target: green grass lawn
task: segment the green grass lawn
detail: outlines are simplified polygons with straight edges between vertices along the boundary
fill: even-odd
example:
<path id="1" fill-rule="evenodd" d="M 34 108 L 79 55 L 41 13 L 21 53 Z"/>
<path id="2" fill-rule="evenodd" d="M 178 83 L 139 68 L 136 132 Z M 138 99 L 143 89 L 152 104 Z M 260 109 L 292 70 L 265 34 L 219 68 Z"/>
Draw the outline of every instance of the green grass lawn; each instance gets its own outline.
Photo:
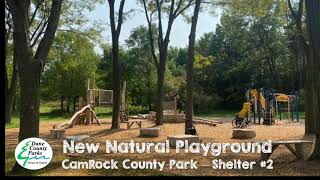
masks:
<path id="1" fill-rule="evenodd" d="M 40 106 L 40 121 L 44 121 L 61 122 L 66 121 L 72 117 L 73 113 L 70 114 L 58 112 L 60 107 L 59 102 L 42 102 Z M 198 117 L 209 118 L 232 118 L 241 110 L 214 110 L 214 111 L 207 113 L 197 113 L 194 115 Z M 111 118 L 112 114 L 112 107 L 97 107 L 93 109 L 99 118 Z M 145 113 L 149 112 L 144 108 L 139 106 L 129 106 L 129 115 L 136 115 L 140 113 Z M 13 114 L 11 123 L 5 125 L 5 128 L 9 129 L 10 128 L 18 128 L 19 126 L 19 114 Z M 303 120 L 305 116 L 304 112 L 299 112 L 299 118 Z M 282 113 L 282 117 L 283 119 L 287 119 L 288 117 L 288 113 Z"/>
<path id="2" fill-rule="evenodd" d="M 235 117 L 236 113 L 240 112 L 236 110 L 217 110 L 207 113 L 195 113 L 195 116 L 199 117 L 208 118 L 216 118 L 214 117 L 223 118 L 231 118 Z"/>
<path id="3" fill-rule="evenodd" d="M 72 115 L 64 114 L 60 113 L 57 111 L 59 106 L 58 107 L 57 102 L 51 102 L 47 103 L 41 103 L 40 106 L 40 121 L 54 121 L 52 122 L 64 121 L 68 120 L 71 116 Z M 18 113 L 14 113 L 12 116 L 11 122 L 10 124 L 6 124 L 5 127 L 6 129 L 13 128 L 18 128 L 19 126 L 20 120 L 19 115 Z"/>
<path id="4" fill-rule="evenodd" d="M 217 110 L 207 113 L 201 113 L 197 114 L 196 112 L 195 116 L 199 117 L 208 118 L 213 118 L 217 117 L 222 118 L 231 118 L 235 117 L 235 115 L 240 111 L 234 110 Z M 288 114 L 287 112 L 283 112 L 282 114 L 281 112 L 282 119 L 288 119 Z M 299 112 L 299 120 L 305 118 L 305 113 L 303 112 Z M 296 114 L 294 112 L 294 118 L 296 118 Z"/>

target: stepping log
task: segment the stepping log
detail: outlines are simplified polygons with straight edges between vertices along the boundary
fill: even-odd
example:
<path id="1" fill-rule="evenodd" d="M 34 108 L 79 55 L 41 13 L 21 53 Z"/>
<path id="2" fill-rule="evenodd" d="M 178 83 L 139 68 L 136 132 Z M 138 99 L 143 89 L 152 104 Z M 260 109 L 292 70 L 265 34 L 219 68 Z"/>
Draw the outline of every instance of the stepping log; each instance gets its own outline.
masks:
<path id="1" fill-rule="evenodd" d="M 169 136 L 167 137 L 168 141 L 169 139 L 170 147 L 175 148 L 176 148 L 176 144 L 178 140 L 180 140 L 184 141 L 184 144 L 186 139 L 188 142 L 188 144 L 195 143 L 200 143 L 201 141 L 199 137 L 200 136 L 190 135 L 186 135 L 182 134 L 184 135 L 179 135 Z"/>
<path id="2" fill-rule="evenodd" d="M 153 128 L 141 128 L 140 131 L 140 136 L 143 137 L 159 137 L 160 135 L 160 129 L 159 127 L 155 127 Z"/>
<path id="3" fill-rule="evenodd" d="M 155 121 L 155 114 L 148 114 L 147 117 L 147 119 L 151 121 Z"/>
<path id="4" fill-rule="evenodd" d="M 233 133 L 232 135 L 234 139 L 250 139 L 256 137 L 256 132 L 252 129 L 233 129 Z"/>
<path id="5" fill-rule="evenodd" d="M 197 120 L 193 120 L 194 124 L 200 124 L 212 126 L 217 126 L 217 123 L 216 123 L 212 121 Z"/>
<path id="6" fill-rule="evenodd" d="M 68 141 L 68 143 L 70 143 L 72 139 L 75 143 L 80 142 L 90 142 L 90 136 L 86 135 L 81 135 L 77 136 L 68 136 L 63 139 Z"/>

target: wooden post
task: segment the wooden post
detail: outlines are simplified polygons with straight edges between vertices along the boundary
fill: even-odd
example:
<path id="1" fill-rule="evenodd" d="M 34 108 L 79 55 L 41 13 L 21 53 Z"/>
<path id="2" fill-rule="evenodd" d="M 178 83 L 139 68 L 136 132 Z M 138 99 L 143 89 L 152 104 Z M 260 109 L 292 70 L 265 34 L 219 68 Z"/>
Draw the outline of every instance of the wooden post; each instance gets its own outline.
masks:
<path id="1" fill-rule="evenodd" d="M 126 81 L 124 81 L 122 85 L 121 93 L 120 110 L 120 121 L 123 122 L 127 120 L 128 118 L 127 119 L 128 115 L 128 111 L 127 110 L 125 97 L 126 93 Z"/>
<path id="2" fill-rule="evenodd" d="M 177 108 L 177 104 L 176 97 L 174 97 L 174 115 L 176 115 Z"/>
<path id="3" fill-rule="evenodd" d="M 86 124 L 89 125 L 91 124 L 91 118 L 92 118 L 90 109 L 88 107 L 85 111 L 86 115 Z"/>
<path id="4" fill-rule="evenodd" d="M 79 97 L 78 108 L 78 110 L 82 109 L 83 105 L 83 98 L 81 97 Z"/>
<path id="5" fill-rule="evenodd" d="M 86 98 L 87 104 L 91 104 L 91 100 L 90 89 L 87 90 Z"/>

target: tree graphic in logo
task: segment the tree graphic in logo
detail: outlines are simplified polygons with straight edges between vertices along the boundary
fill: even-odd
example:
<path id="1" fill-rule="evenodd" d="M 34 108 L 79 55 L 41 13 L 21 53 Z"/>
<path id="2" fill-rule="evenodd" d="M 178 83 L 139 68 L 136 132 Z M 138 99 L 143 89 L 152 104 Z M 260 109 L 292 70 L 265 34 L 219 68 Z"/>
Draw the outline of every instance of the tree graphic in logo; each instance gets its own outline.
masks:
<path id="1" fill-rule="evenodd" d="M 24 160 L 23 166 L 25 166 L 25 165 L 29 159 L 29 156 L 24 156 L 26 157 L 22 156 L 22 154 L 29 149 L 26 149 L 29 147 L 29 143 L 32 141 L 28 141 L 25 145 L 25 146 L 22 147 L 22 151 L 18 154 L 17 158 L 20 160 Z"/>

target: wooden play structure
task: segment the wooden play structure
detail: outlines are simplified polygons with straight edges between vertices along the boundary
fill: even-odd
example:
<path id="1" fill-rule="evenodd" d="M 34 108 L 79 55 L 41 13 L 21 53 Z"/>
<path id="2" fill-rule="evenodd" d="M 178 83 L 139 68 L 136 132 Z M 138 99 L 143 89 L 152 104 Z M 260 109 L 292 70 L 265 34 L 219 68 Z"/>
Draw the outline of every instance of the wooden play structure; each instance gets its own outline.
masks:
<path id="1" fill-rule="evenodd" d="M 73 127 L 76 125 L 87 125 L 96 124 L 100 125 L 101 124 L 95 113 L 92 109 L 90 105 L 88 105 L 82 108 L 73 115 L 68 122 L 66 122 L 56 125 L 54 125 L 53 129 L 50 130 L 50 135 L 48 135 L 52 138 L 56 138 L 61 139 L 65 137 L 65 130 Z"/>
<path id="2" fill-rule="evenodd" d="M 101 89 L 95 87 L 95 83 L 93 81 L 93 85 L 90 85 L 90 80 L 88 80 L 87 97 L 87 102 L 92 108 L 93 109 L 96 107 L 112 107 L 113 103 L 113 90 L 109 90 Z M 121 122 L 128 121 L 128 108 L 127 108 L 125 96 L 126 92 L 126 82 L 123 82 L 122 85 L 121 93 L 120 112 L 120 120 Z"/>
<path id="3" fill-rule="evenodd" d="M 95 123 L 99 125 L 101 124 L 95 113 L 90 106 L 91 105 L 88 105 L 82 108 L 82 109 L 78 111 L 70 118 L 69 122 L 66 122 L 61 124 L 56 127 L 56 129 L 66 129 L 71 128 L 75 125 L 88 125 L 93 124 Z M 93 116 L 93 119 L 91 119 L 91 116 Z"/>
<path id="4" fill-rule="evenodd" d="M 65 138 L 65 133 L 66 129 L 72 128 L 76 125 L 87 125 L 96 124 L 100 125 L 101 124 L 94 111 L 94 107 L 105 107 L 112 106 L 113 102 L 113 90 L 107 90 L 96 88 L 94 83 L 90 87 L 90 80 L 88 80 L 88 85 L 87 90 L 86 101 L 79 97 L 78 111 L 72 116 L 68 122 L 65 122 L 58 125 L 54 125 L 52 130 L 50 130 L 50 138 L 56 138 L 60 139 Z M 120 122 L 128 122 L 128 114 L 127 107 L 125 102 L 125 98 L 126 82 L 123 82 L 121 92 L 120 115 Z M 131 122 L 127 123 L 128 129 L 135 123 L 141 127 L 141 122 Z M 85 102 L 87 104 L 84 106 Z"/>
<path id="5" fill-rule="evenodd" d="M 186 115 L 182 112 L 178 110 L 177 109 L 177 101 L 175 97 L 173 101 L 164 101 L 163 104 L 163 122 L 185 122 Z"/>

